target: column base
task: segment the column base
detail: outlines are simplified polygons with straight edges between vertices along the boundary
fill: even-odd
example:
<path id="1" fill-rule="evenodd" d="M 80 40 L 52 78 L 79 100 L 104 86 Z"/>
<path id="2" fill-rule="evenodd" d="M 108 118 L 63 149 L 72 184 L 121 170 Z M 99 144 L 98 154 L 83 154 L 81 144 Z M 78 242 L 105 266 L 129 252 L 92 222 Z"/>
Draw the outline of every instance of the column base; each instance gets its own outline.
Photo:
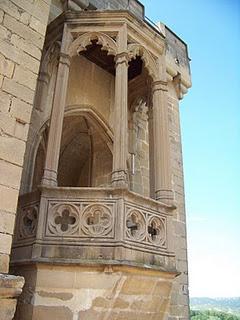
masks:
<path id="1" fill-rule="evenodd" d="M 57 185 L 57 172 L 53 170 L 48 169 L 44 169 L 44 173 L 41 183 L 41 185 L 46 186 L 52 186 L 56 187 Z"/>
<path id="2" fill-rule="evenodd" d="M 24 283 L 25 282 L 23 277 L 16 276 L 5 274 L 0 274 L 0 318 L 6 320 L 12 320 L 14 316 L 16 308 L 17 301 L 17 297 L 21 294 Z"/>
<path id="3" fill-rule="evenodd" d="M 170 206 L 174 206 L 174 195 L 173 190 L 162 190 L 164 189 L 155 191 L 155 198 L 157 201 L 162 202 Z"/>
<path id="4" fill-rule="evenodd" d="M 127 172 L 123 170 L 118 170 L 120 171 L 116 171 L 112 172 L 112 186 L 116 188 L 127 188 L 128 186 Z"/>

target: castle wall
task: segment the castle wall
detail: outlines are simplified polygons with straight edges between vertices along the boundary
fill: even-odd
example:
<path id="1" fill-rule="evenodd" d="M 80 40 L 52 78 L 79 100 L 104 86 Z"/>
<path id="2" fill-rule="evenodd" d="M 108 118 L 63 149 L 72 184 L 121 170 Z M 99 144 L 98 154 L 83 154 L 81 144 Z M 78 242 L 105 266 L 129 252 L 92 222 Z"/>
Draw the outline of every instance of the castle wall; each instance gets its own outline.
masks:
<path id="1" fill-rule="evenodd" d="M 7 273 L 9 268 L 9 256 L 11 248 L 20 183 L 27 138 L 34 97 L 37 76 L 39 69 L 42 48 L 44 41 L 49 12 L 50 0 L 35 0 L 31 1 L 21 0 L 2 0 L 0 4 L 0 196 L 0 272 Z M 9 287 L 9 297 L 15 297 L 20 294 L 23 283 L 23 278 L 19 278 L 0 275 L 0 288 Z M 11 319 L 14 313 L 16 301 L 15 299 L 5 299 L 1 298 L 0 313 L 3 320 Z M 2 289 L 5 294 L 7 289 Z"/>
<path id="2" fill-rule="evenodd" d="M 50 0 L 38 0 L 30 2 L 23 0 L 2 0 L 0 7 L 0 105 L 0 191 L 1 196 L 0 209 L 0 217 L 3 222 L 0 226 L 0 272 L 8 272 L 8 267 L 15 216 L 24 156 L 35 90 L 41 55 L 49 12 Z"/>

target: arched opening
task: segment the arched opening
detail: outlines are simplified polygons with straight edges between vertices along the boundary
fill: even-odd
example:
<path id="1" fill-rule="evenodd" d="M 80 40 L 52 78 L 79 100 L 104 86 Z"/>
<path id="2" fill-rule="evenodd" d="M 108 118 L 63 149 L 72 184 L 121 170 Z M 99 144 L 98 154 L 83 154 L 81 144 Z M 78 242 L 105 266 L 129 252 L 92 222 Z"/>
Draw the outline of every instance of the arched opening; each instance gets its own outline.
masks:
<path id="1" fill-rule="evenodd" d="M 141 56 L 139 51 L 129 63 L 128 77 L 129 79 L 129 111 L 128 115 L 129 125 L 128 127 L 129 131 L 129 161 L 128 165 L 129 169 L 129 175 L 130 189 L 135 192 L 147 197 L 153 196 L 152 192 L 154 183 L 153 164 L 152 128 L 151 117 L 151 88 L 153 79 L 142 56 Z"/>
<path id="2" fill-rule="evenodd" d="M 103 129 L 91 122 L 87 115 L 73 115 L 65 117 L 63 125 L 62 137 L 59 161 L 58 176 L 58 185 L 66 187 L 104 187 L 109 186 L 111 182 L 112 160 L 112 153 L 103 137 L 104 134 Z"/>
<path id="3" fill-rule="evenodd" d="M 105 138 L 106 134 L 101 126 L 97 124 L 97 120 L 93 121 L 87 113 L 83 112 L 80 114 L 65 116 L 63 126 L 58 172 L 58 186 L 63 187 L 108 187 L 111 183 L 112 161 L 112 154 L 109 143 L 110 139 Z M 34 171 L 32 183 L 32 191 L 36 190 L 39 185 L 40 185 L 43 173 L 46 153 L 47 129 L 42 132 L 39 145 L 36 153 Z"/>

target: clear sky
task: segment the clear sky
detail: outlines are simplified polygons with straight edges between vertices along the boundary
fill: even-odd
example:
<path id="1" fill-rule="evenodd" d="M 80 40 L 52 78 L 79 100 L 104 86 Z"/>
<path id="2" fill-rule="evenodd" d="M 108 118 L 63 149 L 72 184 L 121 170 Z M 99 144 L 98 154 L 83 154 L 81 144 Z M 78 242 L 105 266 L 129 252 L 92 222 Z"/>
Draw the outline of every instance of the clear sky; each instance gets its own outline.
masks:
<path id="1" fill-rule="evenodd" d="M 204 296 L 217 297 L 240 296 L 240 0 L 142 0 L 146 10 L 146 15 L 155 22 L 160 21 L 164 23 L 184 40 L 188 45 L 191 64 L 193 86 L 181 103 L 181 118 L 183 147 L 188 234 L 190 292 L 190 296 Z"/>

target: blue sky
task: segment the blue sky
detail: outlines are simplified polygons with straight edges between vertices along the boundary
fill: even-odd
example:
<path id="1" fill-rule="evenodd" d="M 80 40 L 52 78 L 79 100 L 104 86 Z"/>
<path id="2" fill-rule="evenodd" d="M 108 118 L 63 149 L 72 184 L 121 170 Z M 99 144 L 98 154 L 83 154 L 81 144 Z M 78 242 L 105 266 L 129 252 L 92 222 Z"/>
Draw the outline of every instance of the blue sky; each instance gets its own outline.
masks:
<path id="1" fill-rule="evenodd" d="M 190 296 L 240 296 L 240 129 L 240 0 L 142 0 L 146 10 L 146 15 L 155 22 L 161 21 L 181 37 L 188 45 L 191 64 L 193 86 L 181 103 L 181 118 L 185 179 L 186 206 L 187 210 L 189 259 Z"/>

